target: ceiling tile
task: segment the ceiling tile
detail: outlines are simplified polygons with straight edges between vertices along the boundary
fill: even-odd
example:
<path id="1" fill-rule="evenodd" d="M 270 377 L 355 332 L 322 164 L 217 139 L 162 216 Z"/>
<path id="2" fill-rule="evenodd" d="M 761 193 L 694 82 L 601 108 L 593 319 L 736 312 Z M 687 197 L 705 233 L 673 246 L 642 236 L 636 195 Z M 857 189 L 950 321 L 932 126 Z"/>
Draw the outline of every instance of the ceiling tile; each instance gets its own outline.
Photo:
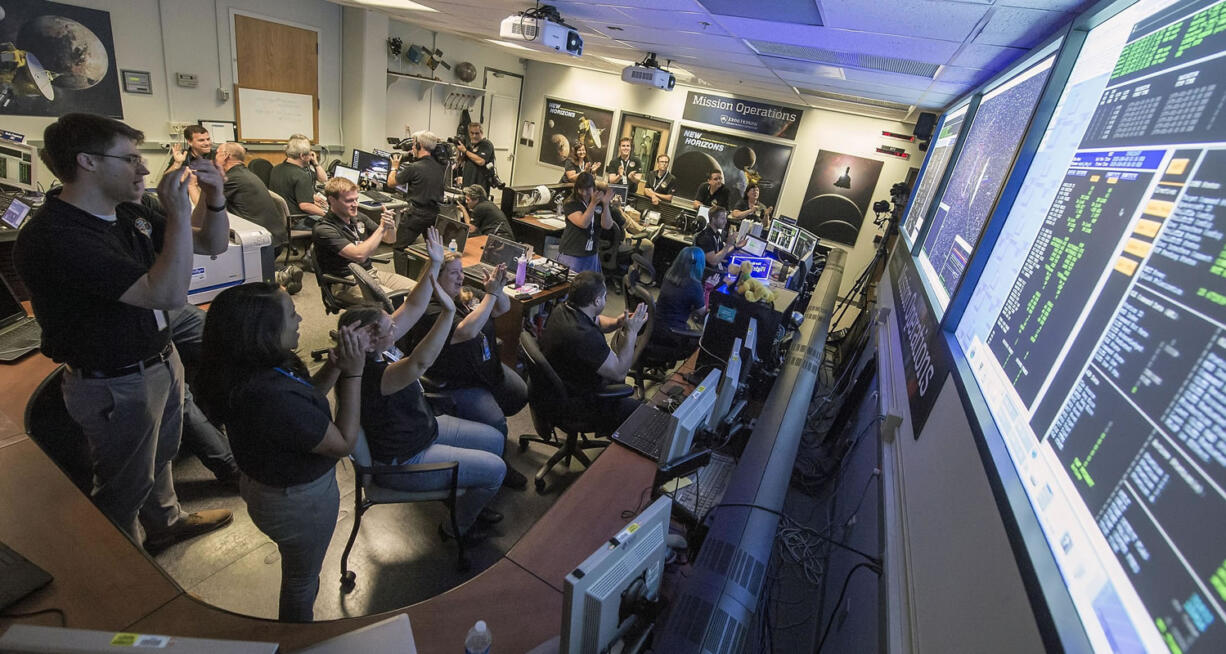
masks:
<path id="1" fill-rule="evenodd" d="M 772 0 L 768 2 L 746 2 L 742 0 L 698 0 L 713 14 L 719 16 L 728 16 L 758 18 L 774 22 L 819 25 L 824 23 L 814 0 Z"/>
<path id="2" fill-rule="evenodd" d="M 965 68 L 957 66 L 943 66 L 934 80 L 943 82 L 970 85 L 974 85 L 985 80 L 993 75 L 995 71 L 973 68 Z"/>
<path id="3" fill-rule="evenodd" d="M 849 2 L 828 2 L 823 4 L 827 27 L 854 30 L 869 33 L 880 33 L 960 42 L 966 39 L 980 20 L 987 14 L 989 7 L 982 5 L 961 4 L 934 0 L 890 0 L 886 2 L 853 3 Z"/>
<path id="4" fill-rule="evenodd" d="M 858 31 L 796 25 L 789 25 L 742 19 L 721 19 L 721 23 L 730 33 L 748 39 L 805 46 L 819 46 L 827 49 L 884 56 L 900 57 L 928 63 L 944 63 L 959 47 L 960 43 L 892 35 L 868 35 Z"/>
<path id="5" fill-rule="evenodd" d="M 996 7 L 984 28 L 974 39 L 974 43 L 990 45 L 1030 48 L 1042 41 L 1053 33 L 1070 18 L 1071 14 L 1055 11 L 1010 7 Z"/>
<path id="6" fill-rule="evenodd" d="M 1025 49 L 1002 47 L 979 44 L 969 44 L 959 51 L 949 62 L 953 65 L 961 67 L 985 69 L 991 71 L 998 71 L 1027 52 Z"/>

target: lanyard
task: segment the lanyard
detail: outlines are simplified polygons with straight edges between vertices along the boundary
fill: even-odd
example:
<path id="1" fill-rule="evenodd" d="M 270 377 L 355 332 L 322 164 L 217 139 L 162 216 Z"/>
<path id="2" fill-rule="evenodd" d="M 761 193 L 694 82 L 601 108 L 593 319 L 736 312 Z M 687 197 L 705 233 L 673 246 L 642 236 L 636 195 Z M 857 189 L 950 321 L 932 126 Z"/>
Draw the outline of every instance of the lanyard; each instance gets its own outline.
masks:
<path id="1" fill-rule="evenodd" d="M 314 388 L 311 383 L 299 377 L 295 374 L 279 366 L 274 368 L 279 373 L 291 379 L 309 387 Z"/>
<path id="2" fill-rule="evenodd" d="M 653 187 L 653 191 L 659 191 L 660 187 L 667 177 L 669 173 L 666 171 L 660 172 L 662 173 L 657 173 L 658 177 Z"/>

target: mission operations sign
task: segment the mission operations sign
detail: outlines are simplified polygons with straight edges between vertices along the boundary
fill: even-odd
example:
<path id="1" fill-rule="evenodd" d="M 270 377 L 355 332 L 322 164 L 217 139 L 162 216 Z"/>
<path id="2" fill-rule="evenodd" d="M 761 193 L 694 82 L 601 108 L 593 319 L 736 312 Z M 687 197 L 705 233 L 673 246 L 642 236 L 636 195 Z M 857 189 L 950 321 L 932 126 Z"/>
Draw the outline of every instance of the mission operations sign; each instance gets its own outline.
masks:
<path id="1" fill-rule="evenodd" d="M 741 130 L 788 139 L 795 139 L 803 111 L 789 107 L 750 100 L 731 98 L 689 91 L 682 119 Z"/>

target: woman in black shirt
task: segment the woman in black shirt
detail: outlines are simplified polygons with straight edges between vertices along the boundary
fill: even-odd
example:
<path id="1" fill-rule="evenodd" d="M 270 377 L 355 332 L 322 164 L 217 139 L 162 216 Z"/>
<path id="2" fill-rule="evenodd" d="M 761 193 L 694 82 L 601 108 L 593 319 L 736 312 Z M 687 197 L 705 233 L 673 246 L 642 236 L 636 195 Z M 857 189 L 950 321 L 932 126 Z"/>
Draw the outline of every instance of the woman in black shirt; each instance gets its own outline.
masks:
<path id="1" fill-rule="evenodd" d="M 575 178 L 572 192 L 562 210 L 566 224 L 560 240 L 558 261 L 576 272 L 601 270 L 597 251 L 599 230 L 612 229 L 615 224 L 609 206 L 611 191 L 597 191 L 594 175 L 586 171 Z"/>
<path id="2" fill-rule="evenodd" d="M 580 174 L 586 172 L 596 175 L 601 167 L 601 162 L 588 161 L 586 147 L 582 141 L 577 139 L 573 143 L 571 149 L 571 157 L 564 163 L 564 171 L 559 183 L 574 183 Z"/>
<path id="3" fill-rule="evenodd" d="M 652 332 L 651 339 L 652 343 L 670 347 L 680 345 L 680 340 L 672 332 L 672 328 L 687 329 L 690 315 L 700 308 L 705 313 L 707 301 L 707 291 L 704 285 L 704 274 L 706 267 L 705 253 L 698 247 L 690 246 L 682 249 L 669 268 L 662 283 L 661 289 L 656 305 L 656 325 Z"/>
<path id="4" fill-rule="evenodd" d="M 311 381 L 304 364 L 292 351 L 297 347 L 299 318 L 289 295 L 271 283 L 250 283 L 222 291 L 212 303 L 206 319 L 202 343 L 202 367 L 197 376 L 197 398 L 213 420 L 226 426 L 237 463 L 241 471 L 240 490 L 254 524 L 276 543 L 280 552 L 282 573 L 278 616 L 281 620 L 310 622 L 319 585 L 319 575 L 338 516 L 339 494 L 334 471 L 336 460 L 351 453 L 359 432 L 360 384 L 369 339 L 366 330 L 348 328 L 338 331 L 338 345 L 330 352 L 329 361 Z M 334 423 L 325 393 L 335 384 L 337 388 L 337 411 Z"/>
<path id="5" fill-rule="evenodd" d="M 773 211 L 773 207 L 768 207 L 759 201 L 760 189 L 757 183 L 750 183 L 743 197 L 733 209 L 730 218 L 738 223 L 744 219 L 749 219 L 762 224 L 763 231 L 768 230 L 770 221 Z"/>

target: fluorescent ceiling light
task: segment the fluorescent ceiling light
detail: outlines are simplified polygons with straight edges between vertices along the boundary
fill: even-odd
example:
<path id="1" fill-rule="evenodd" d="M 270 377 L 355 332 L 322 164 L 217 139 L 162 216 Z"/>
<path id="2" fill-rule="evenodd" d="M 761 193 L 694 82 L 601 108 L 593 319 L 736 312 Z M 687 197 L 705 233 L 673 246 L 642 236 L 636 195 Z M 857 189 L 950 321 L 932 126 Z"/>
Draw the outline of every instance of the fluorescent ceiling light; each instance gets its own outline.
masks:
<path id="1" fill-rule="evenodd" d="M 628 66 L 635 65 L 636 62 L 629 60 L 622 59 L 614 57 L 606 56 L 597 56 L 601 59 L 612 64 L 625 67 Z"/>
<path id="2" fill-rule="evenodd" d="M 433 12 L 438 13 L 436 9 L 420 4 L 411 0 L 356 0 L 359 4 L 386 8 L 428 12 Z"/>
<path id="3" fill-rule="evenodd" d="M 514 43 L 493 39 L 484 39 L 486 42 L 504 47 L 532 52 L 535 50 Z"/>

